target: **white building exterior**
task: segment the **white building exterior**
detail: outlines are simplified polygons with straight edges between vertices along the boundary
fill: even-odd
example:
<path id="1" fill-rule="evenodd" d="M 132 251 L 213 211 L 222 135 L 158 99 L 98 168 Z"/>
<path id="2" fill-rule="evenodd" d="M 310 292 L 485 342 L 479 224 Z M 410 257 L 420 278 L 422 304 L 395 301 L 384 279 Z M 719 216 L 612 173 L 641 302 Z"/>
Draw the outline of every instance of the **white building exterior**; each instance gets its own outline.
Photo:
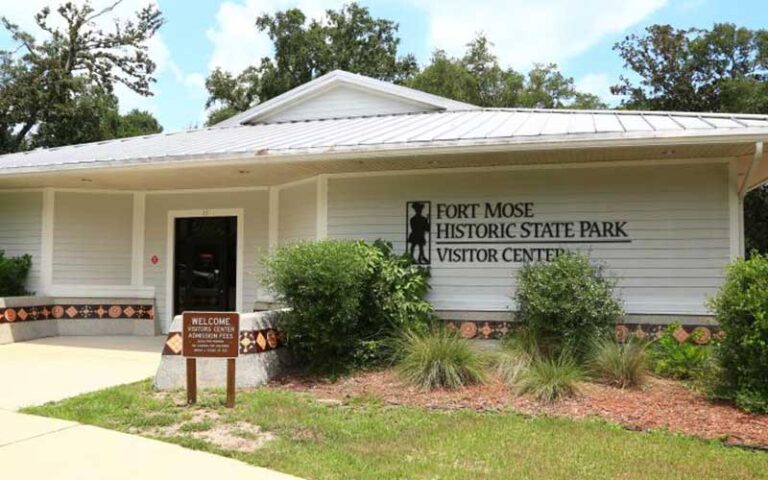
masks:
<path id="1" fill-rule="evenodd" d="M 768 180 L 768 166 L 762 146 L 768 135 L 768 116 L 644 112 L 484 109 L 343 72 L 333 72 L 211 128 L 20 153 L 0 157 L 0 247 L 8 255 L 31 254 L 34 261 L 28 284 L 36 299 L 9 299 L 0 309 L 6 324 L 35 323 L 17 316 L 35 306 L 53 311 L 37 320 L 61 331 L 143 333 L 167 330 L 174 313 L 189 305 L 249 311 L 272 298 L 260 284 L 261 257 L 280 245 L 326 238 L 391 241 L 399 252 L 410 251 L 409 241 L 421 235 L 432 273 L 431 301 L 446 320 L 488 322 L 509 320 L 516 272 L 525 261 L 543 259 L 564 248 L 586 251 L 615 275 L 631 322 L 652 323 L 679 320 L 693 324 L 709 323 L 705 301 L 722 283 L 725 265 L 743 253 L 742 200 L 747 191 Z M 414 212 L 421 207 L 430 230 L 412 235 Z M 232 219 L 205 223 L 204 219 Z"/>

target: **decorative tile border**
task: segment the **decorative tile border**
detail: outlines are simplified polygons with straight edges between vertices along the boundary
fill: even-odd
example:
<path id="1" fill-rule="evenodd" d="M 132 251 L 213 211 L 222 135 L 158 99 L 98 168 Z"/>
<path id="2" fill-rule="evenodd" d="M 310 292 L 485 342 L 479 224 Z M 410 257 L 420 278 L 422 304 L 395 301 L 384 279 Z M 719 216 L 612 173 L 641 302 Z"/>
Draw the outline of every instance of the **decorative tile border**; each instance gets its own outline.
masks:
<path id="1" fill-rule="evenodd" d="M 517 322 L 491 321 L 445 321 L 446 327 L 459 332 L 462 337 L 469 339 L 499 339 L 519 326 Z M 690 337 L 693 342 L 702 345 L 706 345 L 714 338 L 722 337 L 723 333 L 717 326 L 687 325 L 678 328 L 673 335 L 678 342 L 682 343 Z M 616 336 L 622 342 L 632 334 L 643 338 L 656 338 L 668 326 L 652 324 L 621 324 L 616 326 Z"/>
<path id="2" fill-rule="evenodd" d="M 149 304 L 54 304 L 52 305 L 44 305 L 0 308 L 0 324 L 52 319 L 101 319 L 105 318 L 138 319 L 154 320 L 154 306 Z"/>
<path id="3" fill-rule="evenodd" d="M 271 328 L 257 330 L 244 330 L 240 332 L 239 341 L 240 346 L 239 353 L 243 355 L 261 353 L 274 350 L 284 345 L 284 339 L 282 335 L 278 330 Z M 162 355 L 181 355 L 183 342 L 181 332 L 170 332 L 167 337 L 162 353 Z"/>

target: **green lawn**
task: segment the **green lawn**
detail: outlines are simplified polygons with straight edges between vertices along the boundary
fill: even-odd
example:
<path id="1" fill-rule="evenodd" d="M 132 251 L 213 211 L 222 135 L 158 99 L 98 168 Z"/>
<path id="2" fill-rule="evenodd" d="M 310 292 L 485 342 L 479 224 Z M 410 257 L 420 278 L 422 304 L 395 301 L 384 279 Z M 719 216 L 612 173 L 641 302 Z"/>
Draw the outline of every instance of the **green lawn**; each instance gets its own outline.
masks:
<path id="1" fill-rule="evenodd" d="M 177 406 L 182 394 L 160 395 L 153 392 L 149 380 L 26 409 L 27 413 L 56 417 L 133 433 L 139 431 L 154 437 L 157 427 L 181 425 L 180 433 L 161 439 L 194 448 L 202 449 L 310 479 L 499 479 L 522 478 L 551 479 L 737 479 L 768 478 L 768 454 L 737 449 L 663 432 L 649 433 L 631 432 L 604 422 L 541 418 L 531 419 L 508 413 L 443 412 L 404 407 L 382 406 L 373 398 L 356 398 L 343 405 L 320 403 L 297 393 L 267 389 L 239 393 L 235 410 L 224 409 L 222 392 L 204 392 L 197 407 Z M 210 421 L 202 421 L 194 415 L 202 410 L 220 414 L 219 423 L 249 422 L 277 435 L 277 439 L 252 453 L 230 452 L 192 437 L 193 432 L 213 427 Z"/>

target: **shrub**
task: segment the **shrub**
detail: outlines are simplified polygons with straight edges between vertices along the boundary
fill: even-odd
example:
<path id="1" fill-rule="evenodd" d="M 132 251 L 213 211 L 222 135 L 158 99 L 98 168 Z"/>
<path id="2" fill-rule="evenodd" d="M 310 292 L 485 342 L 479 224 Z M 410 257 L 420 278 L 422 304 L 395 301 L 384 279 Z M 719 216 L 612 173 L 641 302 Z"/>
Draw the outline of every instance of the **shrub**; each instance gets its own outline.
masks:
<path id="1" fill-rule="evenodd" d="M 427 389 L 444 388 L 455 389 L 470 384 L 484 382 L 487 361 L 479 352 L 475 351 L 469 341 L 461 337 L 456 333 L 443 328 L 436 328 L 428 332 L 406 331 L 399 342 L 398 354 L 399 358 L 397 368 L 401 376 L 410 383 Z"/>
<path id="2" fill-rule="evenodd" d="M 534 357 L 526 370 L 522 373 L 517 387 L 520 393 L 529 394 L 541 401 L 552 402 L 562 398 L 574 395 L 578 392 L 578 383 L 584 379 L 583 371 L 574 358 L 565 354 L 558 357 Z"/>
<path id="3" fill-rule="evenodd" d="M 300 362 L 319 370 L 336 370 L 353 366 L 364 366 L 380 361 L 386 352 L 387 338 L 400 328 L 420 328 L 432 318 L 432 306 L 423 299 L 428 290 L 427 274 L 420 268 L 408 263 L 402 257 L 393 255 L 389 245 L 379 242 L 373 246 L 363 242 L 327 240 L 318 242 L 297 244 L 279 249 L 266 259 L 265 283 L 290 310 L 284 316 L 281 327 L 287 337 L 287 343 Z"/>
<path id="4" fill-rule="evenodd" d="M 650 355 L 654 373 L 679 380 L 691 380 L 697 377 L 702 369 L 706 367 L 711 354 L 710 348 L 695 344 L 690 336 L 683 342 L 679 342 L 673 335 L 676 330 L 682 326 L 678 323 L 673 323 L 665 328 L 653 344 Z"/>
<path id="5" fill-rule="evenodd" d="M 367 311 L 374 316 L 373 321 L 397 330 L 410 329 L 423 329 L 430 324 L 434 314 L 433 306 L 425 298 L 429 290 L 429 270 L 414 264 L 411 255 L 394 255 L 391 243 L 378 240 L 368 247 L 369 267 L 373 275 L 366 291 L 367 295 L 366 304 L 375 306 Z"/>
<path id="6" fill-rule="evenodd" d="M 30 255 L 24 255 L 17 257 L 5 257 L 3 250 L 0 250 L 0 297 L 5 296 L 21 296 L 29 294 L 24 286 L 28 273 L 31 268 L 32 262 Z"/>
<path id="7" fill-rule="evenodd" d="M 587 351 L 592 337 L 607 333 L 623 313 L 621 303 L 613 296 L 614 282 L 605 276 L 603 266 L 592 262 L 584 255 L 574 252 L 564 252 L 551 262 L 527 264 L 519 271 L 516 298 L 519 318 L 539 341 L 540 347 L 556 357 L 564 352 L 582 358 Z"/>
<path id="8" fill-rule="evenodd" d="M 716 316 L 725 335 L 719 348 L 719 355 L 723 372 L 720 396 L 733 399 L 739 407 L 752 412 L 768 413 L 768 255 L 754 253 L 749 260 L 738 260 L 729 266 L 726 279 L 715 298 L 711 300 L 710 306 Z"/>
<path id="9" fill-rule="evenodd" d="M 623 388 L 636 386 L 642 383 L 646 374 L 648 358 L 647 349 L 649 343 L 633 335 L 628 338 L 626 342 L 620 343 L 613 335 L 609 336 L 605 335 L 594 339 L 588 364 L 593 375 L 604 382 Z"/>

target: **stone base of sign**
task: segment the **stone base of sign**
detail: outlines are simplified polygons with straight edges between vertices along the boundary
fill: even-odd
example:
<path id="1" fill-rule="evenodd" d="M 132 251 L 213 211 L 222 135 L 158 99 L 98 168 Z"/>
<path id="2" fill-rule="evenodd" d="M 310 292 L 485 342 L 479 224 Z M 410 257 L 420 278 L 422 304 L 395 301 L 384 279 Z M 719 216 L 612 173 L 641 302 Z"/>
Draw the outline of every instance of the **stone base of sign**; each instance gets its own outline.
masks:
<path id="1" fill-rule="evenodd" d="M 279 310 L 240 314 L 240 353 L 236 360 L 236 388 L 247 388 L 260 386 L 281 373 L 282 369 L 289 361 L 287 350 L 281 347 L 282 341 L 278 331 Z M 186 388 L 186 359 L 181 354 L 182 316 L 176 316 L 169 331 L 159 367 L 153 383 L 158 390 L 169 390 Z M 197 358 L 197 388 L 222 388 L 226 386 L 226 359 L 212 358 Z"/>

